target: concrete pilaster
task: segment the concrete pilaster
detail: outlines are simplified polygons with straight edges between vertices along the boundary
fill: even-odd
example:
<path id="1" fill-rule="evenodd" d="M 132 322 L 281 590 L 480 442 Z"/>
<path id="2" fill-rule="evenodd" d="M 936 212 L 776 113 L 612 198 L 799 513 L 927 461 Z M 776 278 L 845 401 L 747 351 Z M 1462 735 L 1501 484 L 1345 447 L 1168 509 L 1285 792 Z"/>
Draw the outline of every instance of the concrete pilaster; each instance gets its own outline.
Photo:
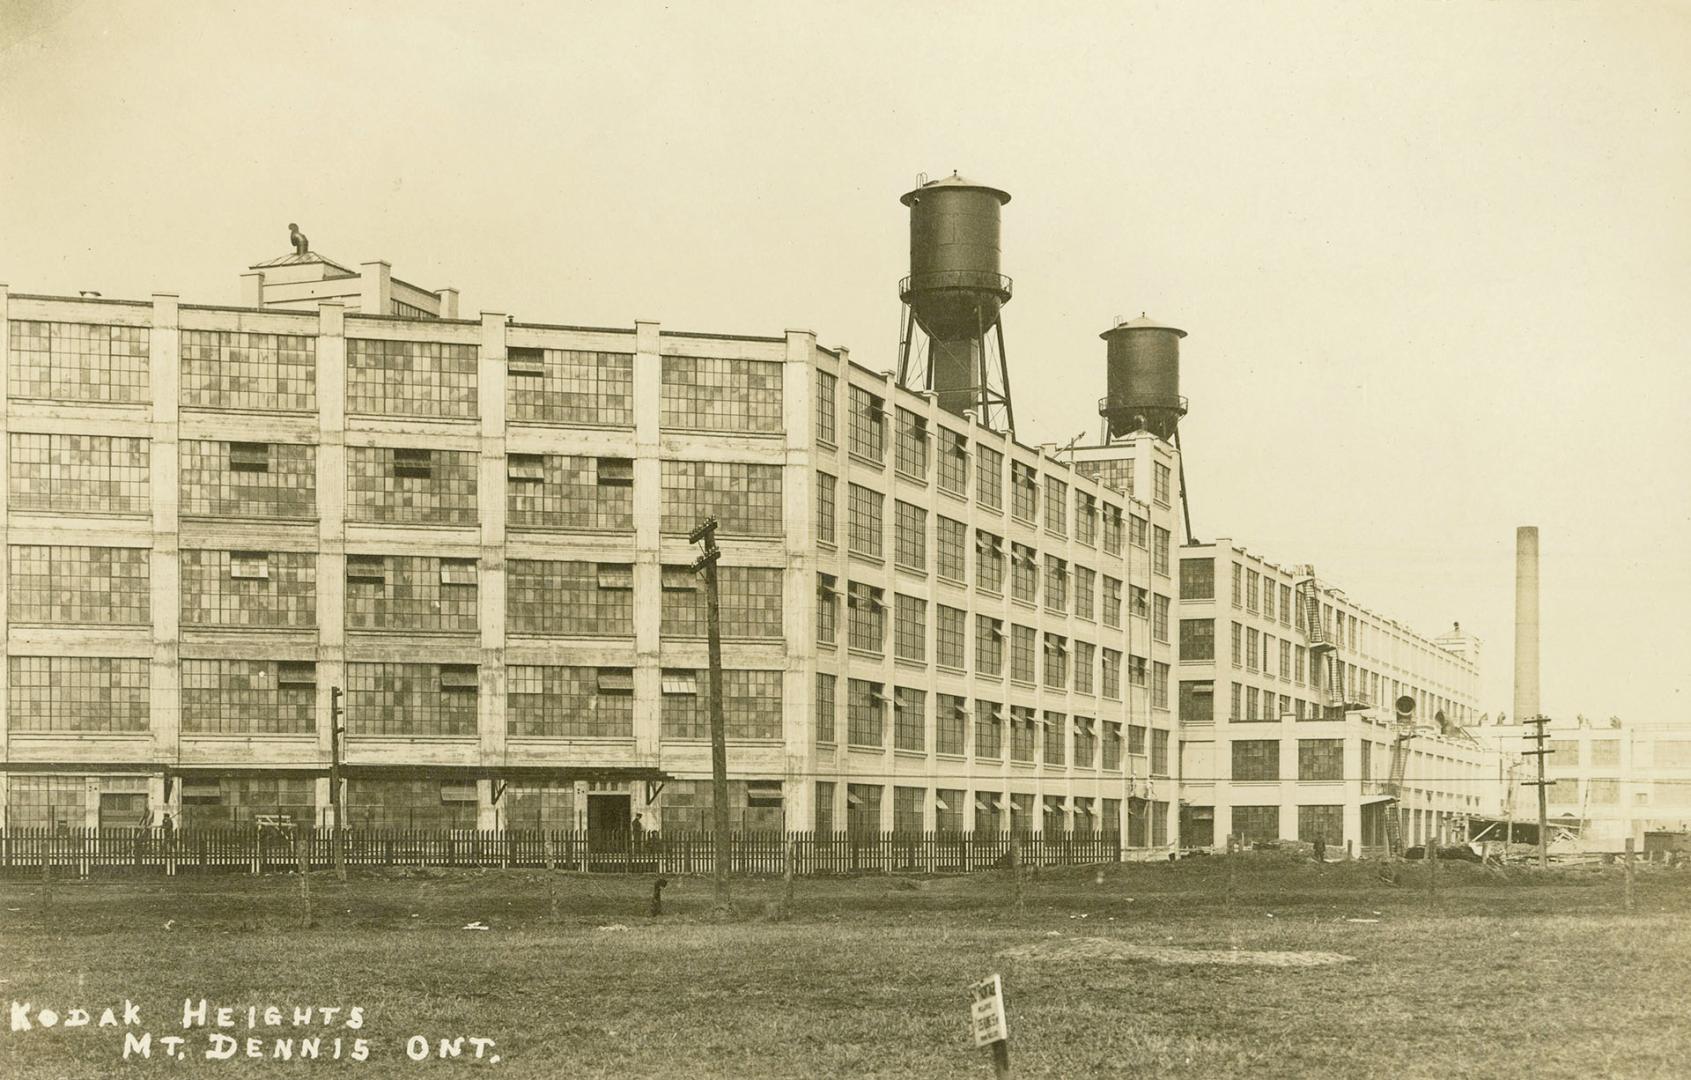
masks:
<path id="1" fill-rule="evenodd" d="M 636 602 L 634 615 L 635 649 L 633 724 L 637 759 L 644 764 L 661 765 L 661 660 L 660 655 L 661 593 L 660 531 L 662 508 L 660 425 L 662 384 L 659 323 L 642 321 L 635 324 L 635 353 L 633 363 L 633 386 L 636 454 L 634 464 L 633 511 L 635 538 L 633 578 Z"/>
<path id="2" fill-rule="evenodd" d="M 809 781 L 817 756 L 814 734 L 816 667 L 815 628 L 815 479 L 811 437 L 816 405 L 815 334 L 807 331 L 787 330 L 783 372 L 783 397 L 785 460 L 782 479 L 785 556 L 782 610 L 786 660 L 783 682 L 783 732 L 787 781 L 784 786 L 783 813 L 789 828 L 807 828 L 814 820 L 814 786 Z"/>
<path id="3" fill-rule="evenodd" d="M 178 297 L 172 294 L 154 294 L 149 346 L 151 413 L 150 436 L 152 544 L 150 559 L 150 601 L 152 612 L 152 655 L 150 663 L 150 725 L 153 732 L 153 761 L 172 766 L 179 758 L 180 708 L 180 614 L 178 408 L 180 396 L 181 341 Z M 151 807 L 158 819 L 166 809 L 174 814 L 180 793 L 173 787 L 171 805 Z M 97 814 L 98 795 L 92 800 Z"/>
<path id="4" fill-rule="evenodd" d="M 507 744 L 507 675 L 505 658 L 506 574 L 504 547 L 506 536 L 506 405 L 507 359 L 506 320 L 504 314 L 483 312 L 478 373 L 478 409 L 481 433 L 477 500 L 481 534 L 478 579 L 478 621 L 480 640 L 478 711 L 482 763 L 497 765 L 505 760 Z M 478 828 L 497 829 L 502 816 L 503 798 L 498 806 L 491 802 L 492 785 L 484 782 L 479 801 Z"/>
<path id="5" fill-rule="evenodd" d="M 319 306 L 319 334 L 316 347 L 316 382 L 318 429 L 317 482 L 319 545 L 317 572 L 317 741 L 319 758 L 327 765 L 331 756 L 332 723 L 331 688 L 346 688 L 344 617 L 345 561 L 346 454 L 345 425 L 346 349 L 344 307 L 336 301 Z M 316 795 L 319 823 L 328 826 L 333 797 L 328 779 L 318 781 Z"/>

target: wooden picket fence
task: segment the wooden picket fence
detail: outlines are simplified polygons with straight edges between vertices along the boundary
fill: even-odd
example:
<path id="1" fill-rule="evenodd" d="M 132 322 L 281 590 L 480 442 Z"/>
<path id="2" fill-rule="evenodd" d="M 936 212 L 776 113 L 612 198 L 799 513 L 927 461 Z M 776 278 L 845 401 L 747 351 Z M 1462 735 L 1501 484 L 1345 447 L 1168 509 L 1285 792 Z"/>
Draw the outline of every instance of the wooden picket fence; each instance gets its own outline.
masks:
<path id="1" fill-rule="evenodd" d="M 314 871 L 334 866 L 334 831 L 284 828 L 152 830 L 0 829 L 0 878 L 292 872 L 304 861 Z M 567 831 L 429 831 L 352 829 L 341 834 L 347 867 L 526 868 L 598 873 L 707 874 L 714 870 L 715 837 L 706 831 L 619 836 Z M 883 833 L 736 832 L 729 836 L 730 866 L 737 874 L 783 874 L 791 857 L 796 876 L 874 873 L 963 873 L 1009 866 L 1012 840 L 1003 834 L 889 832 Z M 1061 833 L 1020 837 L 1021 861 L 1028 866 L 1085 865 L 1121 860 L 1121 837 L 1114 833 Z"/>

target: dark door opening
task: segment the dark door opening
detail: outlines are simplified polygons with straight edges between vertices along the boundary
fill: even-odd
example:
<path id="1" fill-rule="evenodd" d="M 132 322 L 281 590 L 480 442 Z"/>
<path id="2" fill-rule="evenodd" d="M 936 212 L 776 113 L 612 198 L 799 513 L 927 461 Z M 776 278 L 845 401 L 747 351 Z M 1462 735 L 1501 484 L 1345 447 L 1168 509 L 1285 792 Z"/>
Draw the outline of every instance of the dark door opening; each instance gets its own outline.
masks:
<path id="1" fill-rule="evenodd" d="M 631 796 L 627 794 L 610 794 L 590 793 L 587 799 L 588 805 L 587 822 L 590 850 L 597 852 L 621 852 L 628 848 L 631 819 Z"/>

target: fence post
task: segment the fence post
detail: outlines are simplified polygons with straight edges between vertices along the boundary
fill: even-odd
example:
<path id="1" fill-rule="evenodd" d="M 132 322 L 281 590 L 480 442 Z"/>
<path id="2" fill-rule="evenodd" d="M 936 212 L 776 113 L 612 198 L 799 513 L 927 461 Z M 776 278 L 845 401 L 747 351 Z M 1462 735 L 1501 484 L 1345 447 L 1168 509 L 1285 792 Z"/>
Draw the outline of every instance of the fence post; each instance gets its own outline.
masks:
<path id="1" fill-rule="evenodd" d="M 1015 909 L 1019 912 L 1023 910 L 1024 902 L 1023 894 L 1022 849 L 1021 837 L 1018 832 L 1012 831 L 1009 843 L 1010 868 L 1012 877 L 1013 901 Z"/>
<path id="2" fill-rule="evenodd" d="M 1635 842 L 1634 838 L 1630 836 L 1625 839 L 1624 862 L 1625 906 L 1627 911 L 1633 911 L 1635 906 L 1634 889 L 1634 864 Z"/>

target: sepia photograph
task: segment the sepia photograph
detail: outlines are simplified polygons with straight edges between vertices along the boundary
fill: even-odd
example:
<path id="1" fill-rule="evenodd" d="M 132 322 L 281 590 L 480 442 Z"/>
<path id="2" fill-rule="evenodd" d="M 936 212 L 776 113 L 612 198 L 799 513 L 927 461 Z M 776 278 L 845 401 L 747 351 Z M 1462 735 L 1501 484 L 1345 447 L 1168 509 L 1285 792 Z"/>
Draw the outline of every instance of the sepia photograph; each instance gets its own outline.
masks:
<path id="1" fill-rule="evenodd" d="M 1691 114 L 1691 1 L 916 2 L 0 0 L 0 1003 L 0 1080 L 379 1078 L 1007 1078 L 1628 1080 L 1688 1076 L 1691 1048 Z"/>

